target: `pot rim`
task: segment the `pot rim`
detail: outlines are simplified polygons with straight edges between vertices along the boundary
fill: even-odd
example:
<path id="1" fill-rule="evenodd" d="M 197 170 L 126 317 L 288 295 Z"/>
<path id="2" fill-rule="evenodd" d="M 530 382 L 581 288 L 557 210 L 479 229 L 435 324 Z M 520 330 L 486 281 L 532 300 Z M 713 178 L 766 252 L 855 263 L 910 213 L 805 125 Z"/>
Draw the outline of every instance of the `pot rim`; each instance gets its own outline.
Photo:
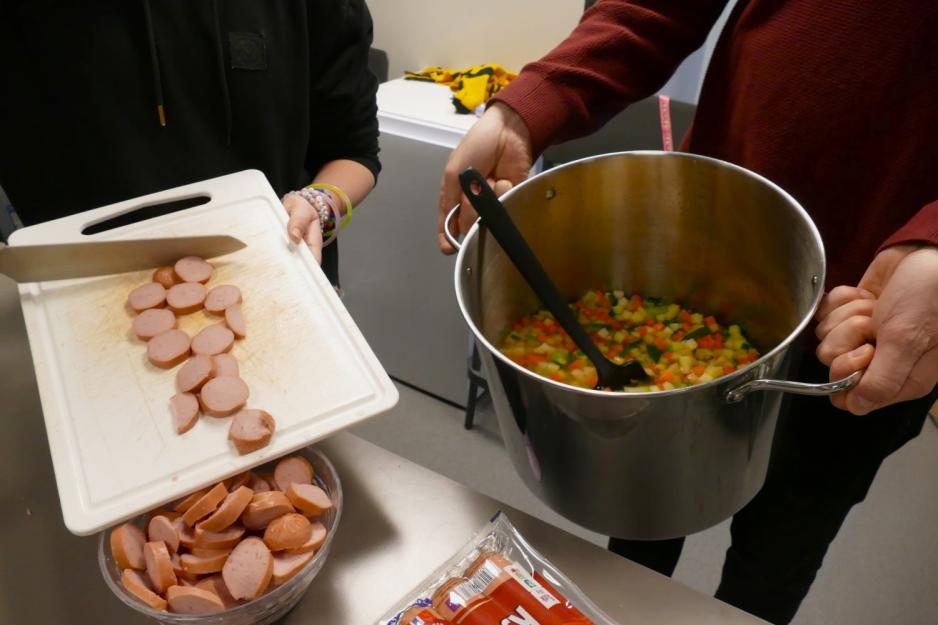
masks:
<path id="1" fill-rule="evenodd" d="M 525 180 L 498 198 L 503 202 L 510 199 L 512 195 L 535 180 L 553 172 L 591 162 L 615 157 L 644 156 L 687 159 L 710 162 L 733 170 L 765 184 L 787 200 L 808 227 L 820 252 L 821 266 L 817 279 L 820 286 L 816 291 L 810 310 L 784 339 L 774 347 L 744 368 L 702 384 L 667 390 L 639 391 L 604 391 L 573 386 L 541 376 L 516 363 L 507 357 L 483 335 L 470 315 L 460 287 L 463 274 L 462 268 L 470 241 L 478 235 L 480 224 L 478 218 L 466 235 L 458 253 L 454 267 L 454 285 L 458 304 L 465 321 L 476 338 L 486 349 L 508 366 L 537 382 L 565 391 L 587 396 L 617 399 L 625 398 L 674 396 L 698 391 L 741 378 L 783 352 L 795 341 L 812 320 L 823 296 L 826 277 L 826 251 L 819 231 L 808 213 L 794 197 L 772 181 L 752 171 L 732 163 L 711 157 L 685 152 L 671 152 L 656 150 L 637 150 L 599 154 L 575 160 L 542 172 Z"/>

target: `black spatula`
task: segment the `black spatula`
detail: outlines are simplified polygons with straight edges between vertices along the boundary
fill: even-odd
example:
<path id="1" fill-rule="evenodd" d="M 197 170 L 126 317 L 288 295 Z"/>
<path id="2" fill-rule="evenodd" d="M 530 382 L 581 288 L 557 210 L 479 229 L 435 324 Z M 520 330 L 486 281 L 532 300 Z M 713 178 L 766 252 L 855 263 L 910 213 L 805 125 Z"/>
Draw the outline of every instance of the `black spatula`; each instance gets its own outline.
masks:
<path id="1" fill-rule="evenodd" d="M 648 378 L 640 363 L 633 359 L 619 366 L 607 359 L 600 351 L 580 324 L 515 225 L 499 200 L 482 175 L 474 169 L 470 168 L 460 174 L 460 183 L 465 194 L 481 218 L 483 224 L 488 228 L 530 287 L 579 348 L 595 366 L 599 382 L 596 388 L 609 388 L 618 390 L 633 381 Z"/>

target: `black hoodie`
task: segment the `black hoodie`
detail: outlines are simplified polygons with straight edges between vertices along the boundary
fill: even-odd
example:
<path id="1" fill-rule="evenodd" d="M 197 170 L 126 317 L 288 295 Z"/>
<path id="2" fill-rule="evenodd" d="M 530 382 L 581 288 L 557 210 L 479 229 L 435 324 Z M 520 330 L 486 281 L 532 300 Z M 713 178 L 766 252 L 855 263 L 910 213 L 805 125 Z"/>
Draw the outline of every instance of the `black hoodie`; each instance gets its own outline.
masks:
<path id="1" fill-rule="evenodd" d="M 378 82 L 366 65 L 372 37 L 372 21 L 364 0 L 90 0 L 83 2 L 35 0 L 0 0 L 0 182 L 24 223 L 28 225 L 183 184 L 249 168 L 264 171 L 278 195 L 308 183 L 324 163 L 339 158 L 353 159 L 377 174 L 379 170 L 375 92 Z M 163 104 L 165 126 L 157 109 Z"/>

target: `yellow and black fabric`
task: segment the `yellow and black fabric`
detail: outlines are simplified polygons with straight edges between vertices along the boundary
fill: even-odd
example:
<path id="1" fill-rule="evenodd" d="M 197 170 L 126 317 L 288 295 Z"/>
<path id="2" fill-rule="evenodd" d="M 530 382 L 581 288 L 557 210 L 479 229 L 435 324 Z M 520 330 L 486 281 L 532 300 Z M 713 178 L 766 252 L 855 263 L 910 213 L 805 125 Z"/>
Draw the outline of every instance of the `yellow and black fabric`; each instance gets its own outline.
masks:
<path id="1" fill-rule="evenodd" d="M 429 67 L 417 72 L 405 72 L 405 79 L 432 82 L 449 86 L 453 94 L 453 103 L 458 113 L 465 114 L 473 113 L 478 106 L 488 101 L 492 96 L 510 83 L 518 75 L 497 64 L 485 64 L 459 70 L 437 67 Z"/>

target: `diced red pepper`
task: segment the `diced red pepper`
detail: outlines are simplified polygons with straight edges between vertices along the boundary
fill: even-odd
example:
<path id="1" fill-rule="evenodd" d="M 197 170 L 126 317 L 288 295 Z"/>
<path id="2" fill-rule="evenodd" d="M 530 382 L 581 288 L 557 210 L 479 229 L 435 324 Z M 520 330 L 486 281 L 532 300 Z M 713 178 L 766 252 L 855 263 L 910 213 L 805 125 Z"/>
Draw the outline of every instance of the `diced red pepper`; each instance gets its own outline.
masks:
<path id="1" fill-rule="evenodd" d="M 705 325 L 710 326 L 716 326 L 717 322 L 714 316 L 710 315 L 705 317 L 704 316 L 704 321 Z"/>
<path id="2" fill-rule="evenodd" d="M 736 371 L 736 367 L 730 366 L 725 366 L 723 370 L 724 374 L 728 374 L 732 373 Z"/>
<path id="3" fill-rule="evenodd" d="M 661 351 L 667 350 L 668 344 L 667 340 L 659 337 L 655 341 L 655 346 Z"/>

